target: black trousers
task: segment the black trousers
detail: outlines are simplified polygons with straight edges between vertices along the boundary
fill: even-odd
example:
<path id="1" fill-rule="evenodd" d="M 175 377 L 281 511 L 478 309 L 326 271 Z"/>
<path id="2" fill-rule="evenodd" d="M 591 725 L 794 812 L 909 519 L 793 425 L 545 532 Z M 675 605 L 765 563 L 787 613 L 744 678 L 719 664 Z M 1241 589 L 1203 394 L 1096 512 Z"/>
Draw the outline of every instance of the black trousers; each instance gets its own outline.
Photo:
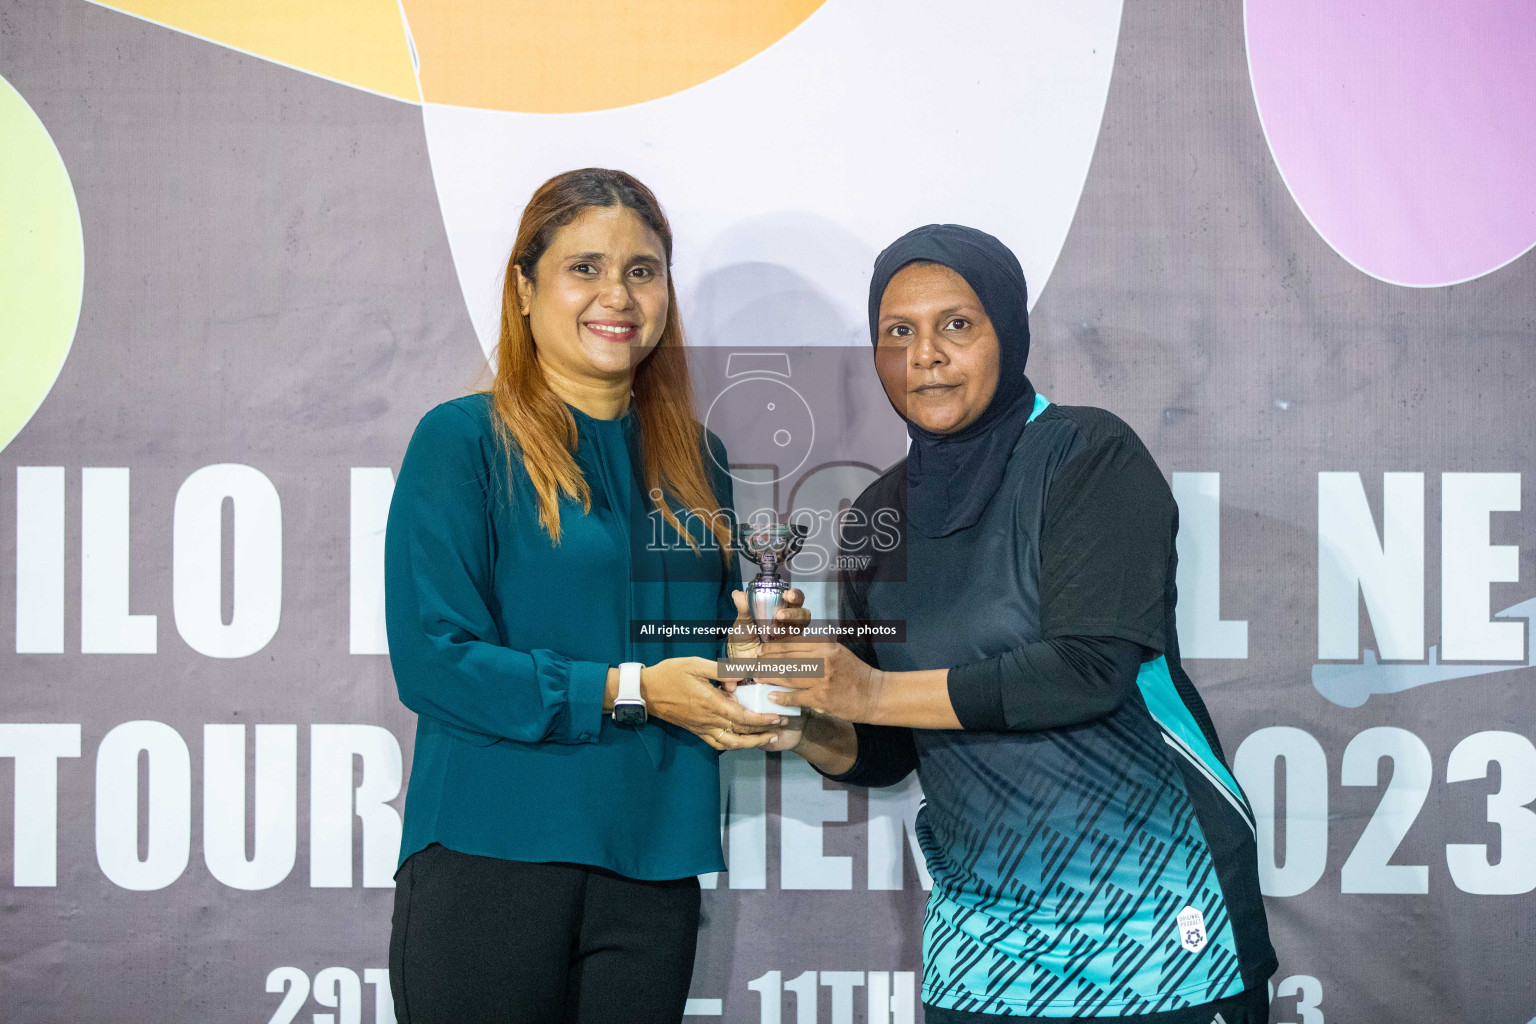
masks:
<path id="1" fill-rule="evenodd" d="M 697 878 L 658 882 L 633 880 L 599 868 L 573 864 L 520 862 L 463 854 L 435 844 L 411 856 L 398 872 L 389 956 L 390 978 L 399 1024 L 578 1024 L 621 1021 L 637 1024 L 677 1024 L 682 1017 L 692 972 L 699 920 L 700 894 Z"/>
<path id="2" fill-rule="evenodd" d="M 926 1024 L 1038 1024 L 1068 1024 L 1073 1021 L 1082 1021 L 1091 1024 L 1269 1024 L 1267 985 L 1260 985 L 1232 997 L 1186 1009 L 1131 1016 L 1078 1018 L 1074 1017 L 1021 1017 L 977 1013 L 924 1006 Z"/>

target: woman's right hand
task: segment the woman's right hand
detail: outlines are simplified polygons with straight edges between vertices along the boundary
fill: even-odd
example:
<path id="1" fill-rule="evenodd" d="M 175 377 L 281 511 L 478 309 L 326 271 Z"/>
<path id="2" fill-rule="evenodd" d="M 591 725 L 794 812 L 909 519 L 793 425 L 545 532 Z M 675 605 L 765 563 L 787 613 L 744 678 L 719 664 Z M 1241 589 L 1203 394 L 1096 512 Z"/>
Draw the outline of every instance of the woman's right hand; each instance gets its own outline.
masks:
<path id="1" fill-rule="evenodd" d="M 700 657 L 676 657 L 643 668 L 641 675 L 642 694 L 650 713 L 697 735 L 716 750 L 768 748 L 777 734 L 775 730 L 789 724 L 786 716 L 748 711 L 713 683 L 716 662 Z"/>
<path id="2" fill-rule="evenodd" d="M 804 744 L 804 734 L 809 724 L 809 720 L 816 714 L 805 708 L 799 716 L 786 716 L 785 720 L 788 724 L 770 732 L 770 740 L 763 749 L 776 752 L 797 752 Z"/>
<path id="3" fill-rule="evenodd" d="M 851 723 L 806 709 L 802 715 L 788 718 L 789 725 L 774 730 L 770 733 L 772 740 L 765 746 L 765 750 L 795 753 L 825 773 L 836 776 L 850 771 L 858 759 L 858 736 Z"/>

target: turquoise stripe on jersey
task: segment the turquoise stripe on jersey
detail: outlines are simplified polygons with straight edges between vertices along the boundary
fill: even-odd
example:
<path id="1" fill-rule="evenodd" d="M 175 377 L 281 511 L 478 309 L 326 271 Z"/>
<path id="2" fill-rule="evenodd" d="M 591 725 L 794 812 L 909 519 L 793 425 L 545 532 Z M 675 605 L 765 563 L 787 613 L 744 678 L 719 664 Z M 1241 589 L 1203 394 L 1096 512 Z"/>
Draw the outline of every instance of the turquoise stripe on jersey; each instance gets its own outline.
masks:
<path id="1" fill-rule="evenodd" d="M 1047 408 L 1051 405 L 1050 400 L 1037 392 L 1035 396 L 1033 409 L 1027 421 L 1031 422 L 1035 419 Z"/>
<path id="2" fill-rule="evenodd" d="M 1227 768 L 1212 750 L 1203 733 L 1174 686 L 1165 657 L 1143 663 L 1138 675 L 1138 686 L 1148 709 L 1155 720 L 1201 762 L 1209 774 L 1228 790 L 1242 808 L 1251 816 L 1244 794 Z"/>

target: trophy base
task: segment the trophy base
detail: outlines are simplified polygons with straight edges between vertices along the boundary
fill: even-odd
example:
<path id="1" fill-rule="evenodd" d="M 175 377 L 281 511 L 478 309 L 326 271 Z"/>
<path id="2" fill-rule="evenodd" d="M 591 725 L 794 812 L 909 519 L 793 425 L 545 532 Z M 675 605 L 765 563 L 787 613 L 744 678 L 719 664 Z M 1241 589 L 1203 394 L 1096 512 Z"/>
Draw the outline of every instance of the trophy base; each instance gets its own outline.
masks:
<path id="1" fill-rule="evenodd" d="M 770 692 L 790 692 L 791 688 L 768 683 L 753 682 L 738 685 L 734 692 L 735 699 L 749 711 L 767 714 L 778 714 L 786 716 L 798 716 L 802 713 L 799 707 L 785 706 L 772 702 L 769 698 Z"/>

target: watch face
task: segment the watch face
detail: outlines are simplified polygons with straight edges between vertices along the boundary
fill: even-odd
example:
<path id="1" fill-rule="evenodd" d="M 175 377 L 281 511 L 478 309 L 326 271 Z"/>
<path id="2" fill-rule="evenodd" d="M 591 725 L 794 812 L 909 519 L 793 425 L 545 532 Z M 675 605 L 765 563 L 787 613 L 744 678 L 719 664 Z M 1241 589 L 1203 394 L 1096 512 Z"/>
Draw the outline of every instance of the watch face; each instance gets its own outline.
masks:
<path id="1" fill-rule="evenodd" d="M 647 717 L 645 704 L 638 703 L 617 703 L 613 710 L 613 719 L 616 724 L 623 726 L 637 727 L 645 724 Z"/>

